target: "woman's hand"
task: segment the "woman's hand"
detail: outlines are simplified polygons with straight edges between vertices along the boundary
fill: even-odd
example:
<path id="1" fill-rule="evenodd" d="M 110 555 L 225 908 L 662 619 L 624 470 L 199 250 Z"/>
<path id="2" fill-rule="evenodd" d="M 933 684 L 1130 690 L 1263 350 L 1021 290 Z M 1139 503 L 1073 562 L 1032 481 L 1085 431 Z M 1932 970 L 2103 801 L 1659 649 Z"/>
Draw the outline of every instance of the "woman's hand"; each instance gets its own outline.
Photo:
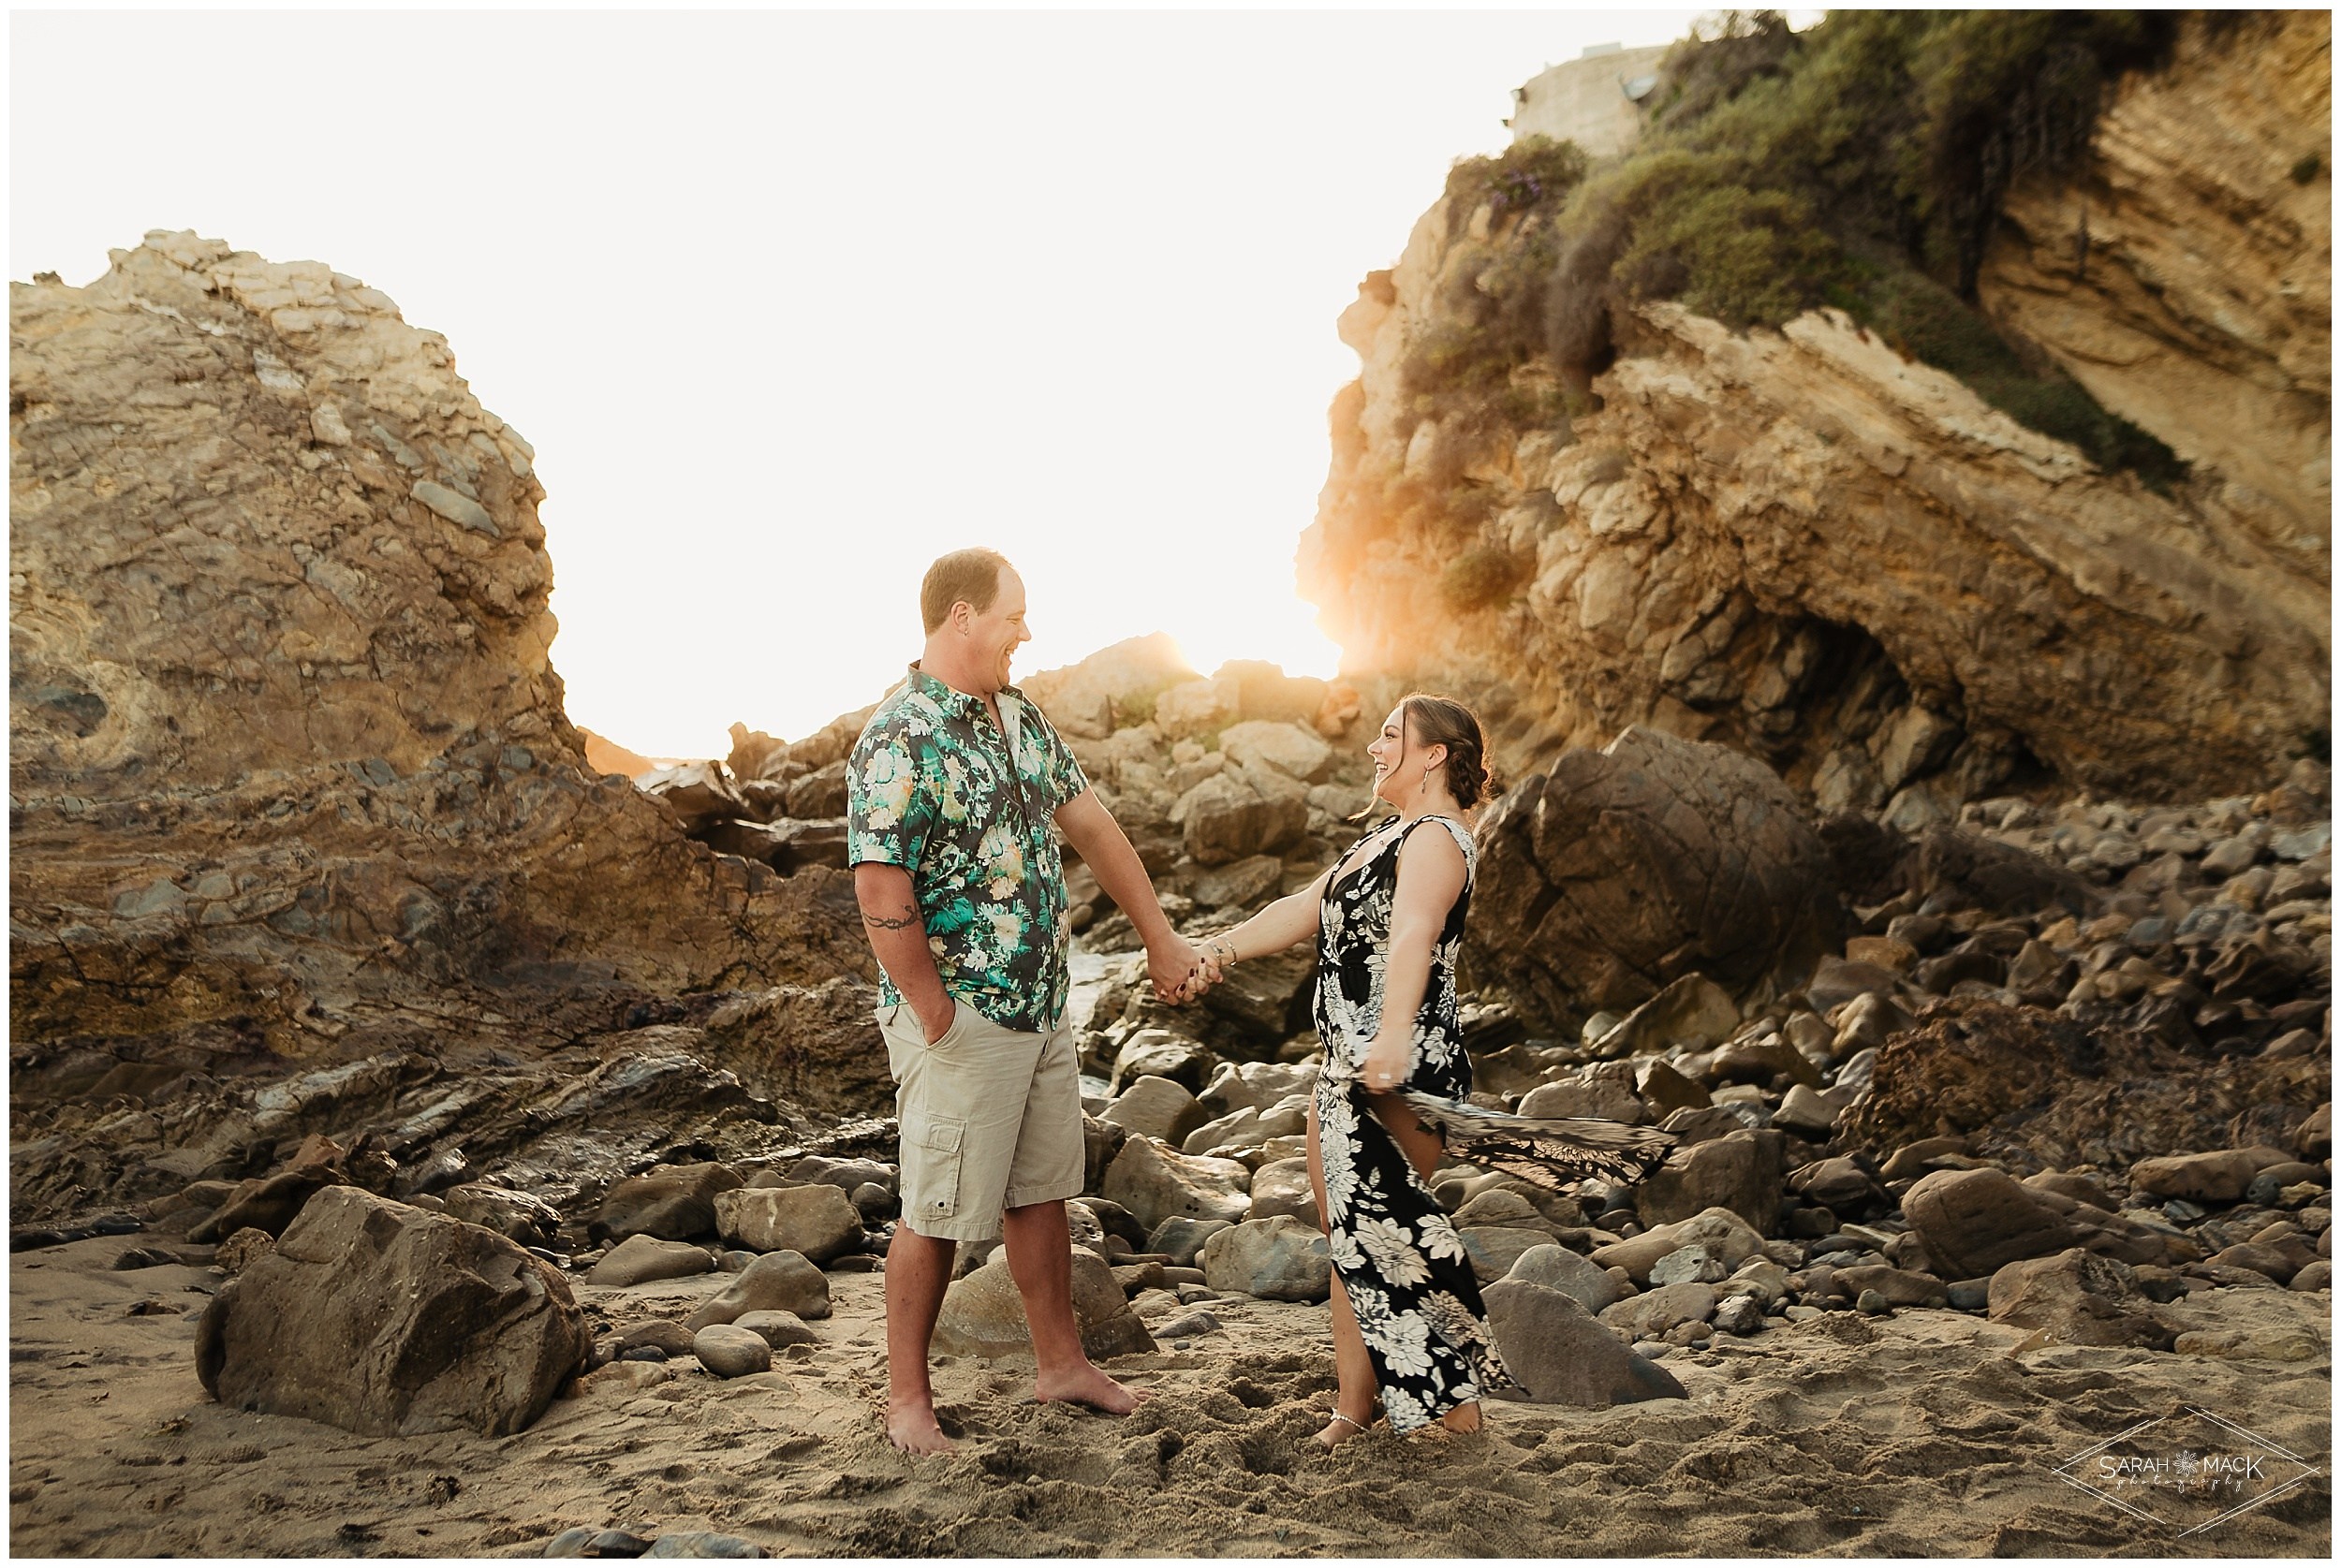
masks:
<path id="1" fill-rule="evenodd" d="M 1225 934 L 1209 938 L 1197 945 L 1197 958 L 1185 979 L 1179 989 L 1176 1000 L 1183 1004 L 1194 1001 L 1223 978 L 1226 967 L 1234 961 L 1233 945 Z"/>
<path id="2" fill-rule="evenodd" d="M 1403 1087 L 1410 1075 L 1411 1043 L 1403 1037 L 1385 1033 L 1377 1034 L 1361 1064 L 1360 1080 L 1368 1092 L 1379 1093 L 1394 1092 Z"/>

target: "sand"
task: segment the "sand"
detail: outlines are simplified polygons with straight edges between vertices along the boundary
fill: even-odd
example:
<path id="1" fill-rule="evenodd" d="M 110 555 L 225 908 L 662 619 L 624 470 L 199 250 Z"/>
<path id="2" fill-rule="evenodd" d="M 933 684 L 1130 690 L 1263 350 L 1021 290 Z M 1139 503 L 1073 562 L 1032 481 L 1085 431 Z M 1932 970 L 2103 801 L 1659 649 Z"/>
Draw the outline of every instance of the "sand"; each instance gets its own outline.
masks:
<path id="1" fill-rule="evenodd" d="M 2191 1402 L 2242 1423 L 2330 1470 L 2330 1296 L 2221 1288 L 2171 1309 L 2190 1321 L 2291 1338 L 2299 1360 L 2019 1346 L 2024 1335 L 1961 1313 L 1913 1309 L 1881 1321 L 1837 1313 L 1669 1361 L 1690 1398 L 1599 1412 L 1495 1402 L 1482 1434 L 1397 1440 L 1382 1429 L 1327 1457 L 1309 1445 L 1332 1385 L 1323 1309 L 1270 1302 L 1213 1303 L 1224 1331 L 1112 1367 L 1155 1397 L 1126 1420 L 1028 1402 L 1030 1364 L 946 1358 L 935 1375 L 946 1422 L 964 1443 L 950 1458 L 910 1459 L 879 1436 L 881 1278 L 832 1274 L 835 1316 L 813 1325 L 824 1342 L 783 1356 L 772 1372 L 723 1384 L 692 1368 L 656 1386 L 562 1399 L 525 1433 L 380 1439 L 210 1403 L 192 1371 L 196 1315 L 217 1275 L 184 1266 L 110 1271 L 134 1237 L 93 1239 L 12 1257 L 10 1522 L 17 1555 L 528 1556 L 570 1525 L 731 1531 L 777 1555 L 880 1556 L 2132 1555 L 2328 1557 L 2331 1499 L 2323 1479 L 2193 1538 L 2133 1520 L 2052 1474 L 2054 1465 L 2113 1433 Z M 722 1277 L 581 1294 L 618 1323 L 684 1313 Z"/>

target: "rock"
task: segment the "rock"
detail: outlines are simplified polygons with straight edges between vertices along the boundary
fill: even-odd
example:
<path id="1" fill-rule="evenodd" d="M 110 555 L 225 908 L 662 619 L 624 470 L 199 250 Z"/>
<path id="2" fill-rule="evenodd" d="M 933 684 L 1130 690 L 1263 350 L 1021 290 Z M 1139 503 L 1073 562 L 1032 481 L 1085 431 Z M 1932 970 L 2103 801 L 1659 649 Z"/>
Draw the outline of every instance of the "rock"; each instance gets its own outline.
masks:
<path id="1" fill-rule="evenodd" d="M 2307 1260 L 2289 1256 L 2278 1249 L 2251 1242 L 2245 1242 L 2223 1248 L 2205 1261 L 2210 1265 L 2225 1268 L 2248 1269 L 2262 1275 L 2279 1284 L 2288 1284 Z"/>
<path id="2" fill-rule="evenodd" d="M 1856 1219 L 1883 1205 L 1886 1196 L 1867 1172 L 1852 1157 L 1839 1156 L 1812 1163 L 1791 1173 L 1787 1180 L 1787 1189 L 1844 1217 Z"/>
<path id="3" fill-rule="evenodd" d="M 1601 1323 L 1627 1330 L 1633 1338 L 1661 1338 L 1681 1324 L 1703 1324 L 1711 1318 L 1718 1303 L 1713 1287 L 1700 1282 L 1683 1282 L 1664 1286 L 1618 1301 L 1598 1314 Z"/>
<path id="4" fill-rule="evenodd" d="M 2024 1178 L 2023 1184 L 2035 1189 L 2055 1193 L 2111 1213 L 2119 1207 L 2097 1181 L 2083 1175 L 2054 1171 L 2043 1171 Z"/>
<path id="5" fill-rule="evenodd" d="M 1041 671 L 1021 681 L 1020 687 L 1067 737 L 1099 740 L 1152 715 L 1161 695 L 1171 687 L 1198 680 L 1196 672 L 1187 667 L 1172 638 L 1159 632 L 1117 642 L 1071 666 Z"/>
<path id="6" fill-rule="evenodd" d="M 1206 1334 L 1220 1331 L 1221 1324 L 1215 1314 L 1206 1310 L 1197 1310 L 1171 1318 L 1156 1326 L 1154 1332 L 1158 1341 L 1175 1341 L 1179 1340 L 1200 1338 Z"/>
<path id="7" fill-rule="evenodd" d="M 1265 901 L 1280 891 L 1285 871 L 1283 860 L 1274 856 L 1259 855 L 1200 872 L 1192 886 L 1191 895 L 1198 905 L 1204 908 L 1245 907 Z"/>
<path id="8" fill-rule="evenodd" d="M 2331 1105 L 2329 1101 L 2319 1106 L 2298 1125 L 2292 1136 L 2292 1147 L 2306 1158 L 2315 1159 L 2329 1157 L 2331 1150 Z"/>
<path id="9" fill-rule="evenodd" d="M 2329 1259 L 2320 1258 L 2306 1265 L 2292 1276 L 2289 1288 L 2297 1291 L 2315 1291 L 2331 1289 L 2332 1267 Z"/>
<path id="10" fill-rule="evenodd" d="M 1171 808 L 1171 820 L 1182 827 L 1184 850 L 1200 867 L 1223 865 L 1254 856 L 1280 851 L 1298 841 L 1307 830 L 1308 808 L 1305 790 L 1294 784 L 1291 793 L 1262 794 L 1259 774 L 1237 776 L 1225 771 L 1207 777 L 1182 795 Z"/>
<path id="11" fill-rule="evenodd" d="M 1207 1115 L 1218 1119 L 1244 1107 L 1263 1113 L 1298 1096 L 1304 1102 L 1316 1080 L 1317 1071 L 1313 1065 L 1244 1062 L 1222 1063 L 1198 1099 Z"/>
<path id="12" fill-rule="evenodd" d="M 243 1229 L 258 1229 L 272 1237 L 282 1234 L 317 1192 L 346 1180 L 338 1171 L 317 1165 L 303 1165 L 277 1173 L 229 1198 L 213 1216 L 187 1231 L 187 1240 L 199 1244 L 217 1242 Z"/>
<path id="13" fill-rule="evenodd" d="M 117 1254 L 110 1268 L 114 1271 L 132 1271 L 149 1268 L 177 1265 L 180 1260 L 173 1254 L 157 1248 L 133 1248 Z"/>
<path id="14" fill-rule="evenodd" d="M 707 1273 L 715 1266 L 705 1249 L 690 1243 L 662 1240 L 644 1233 L 631 1237 L 608 1252 L 585 1275 L 585 1283 L 605 1287 L 622 1287 Z"/>
<path id="15" fill-rule="evenodd" d="M 1636 1070 L 1635 1084 L 1636 1098 L 1661 1117 L 1674 1110 L 1704 1108 L 1712 1103 L 1708 1091 L 1687 1078 L 1663 1060 L 1652 1059 L 1641 1064 Z"/>
<path id="16" fill-rule="evenodd" d="M 1731 1209 L 1760 1233 L 1775 1224 L 1784 1179 L 1782 1134 L 1769 1130 L 1745 1129 L 1677 1150 L 1636 1190 L 1636 1209 L 1646 1225 L 1655 1226 L 1683 1220 L 1716 1206 Z"/>
<path id="17" fill-rule="evenodd" d="M 1862 996 L 1871 995 L 1891 999 L 1901 979 L 1893 971 L 1868 964 L 1852 962 L 1832 957 L 1823 957 L 1805 984 L 1804 994 L 1812 1008 L 1825 1015 Z"/>
<path id="18" fill-rule="evenodd" d="M 821 1270 L 800 1253 L 785 1251 L 767 1253 L 684 1320 L 692 1330 L 718 1324 L 733 1324 L 744 1313 L 758 1311 L 787 1311 L 805 1319 L 827 1318 L 831 1313 L 829 1285 Z"/>
<path id="19" fill-rule="evenodd" d="M 1477 832 L 1482 847 L 1473 914 L 1477 949 L 1490 977 L 1506 987 L 1531 1019 L 1550 1024 L 1595 1007 L 1640 1004 L 1665 986 L 1697 971 L 1726 987 L 1744 986 L 1783 966 L 1834 949 L 1839 938 L 1833 869 L 1789 789 L 1763 765 L 1740 753 L 1636 725 L 1600 750 L 1565 751 L 1549 774 L 1531 775 L 1500 797 Z"/>
<path id="20" fill-rule="evenodd" d="M 938 1354 L 980 1356 L 989 1358 L 1031 1353 L 1030 1335 L 1020 1297 L 1002 1250 L 980 1267 L 950 1284 L 932 1341 Z M 1157 1347 L 1102 1260 L 1077 1249 L 1072 1252 L 1072 1296 L 1083 1350 L 1093 1359 L 1149 1352 Z"/>
<path id="21" fill-rule="evenodd" d="M 718 1377 L 727 1379 L 771 1370 L 773 1346 L 758 1332 L 727 1324 L 714 1324 L 699 1329 L 693 1338 L 692 1352 L 705 1369 Z"/>
<path id="22" fill-rule="evenodd" d="M 1948 895 L 1960 904 L 1996 914 L 2020 914 L 2054 906 L 2078 916 L 2092 906 L 2089 886 L 2071 872 L 2037 856 L 1947 823 L 1924 828 L 1907 878 L 1920 897 Z"/>
<path id="23" fill-rule="evenodd" d="M 1330 1296 L 1331 1262 L 1327 1239 L 1314 1225 L 1287 1215 L 1249 1220 L 1210 1236 L 1199 1254 L 1207 1285 L 1215 1291 L 1243 1293 L 1270 1299 L 1291 1301 L 1322 1301 Z"/>
<path id="24" fill-rule="evenodd" d="M 1526 1279 L 1507 1277 L 1482 1289 L 1490 1326 L 1507 1369 L 1534 1402 L 1594 1408 L 1662 1398 L 1686 1398 L 1678 1381 L 1627 1348 L 1574 1297 Z M 1496 1397 L 1518 1397 L 1501 1390 Z"/>
<path id="25" fill-rule="evenodd" d="M 198 1370 L 205 1388 L 225 1405 L 301 1416 L 370 1435 L 405 1436 L 465 1427 L 496 1437 L 526 1428 L 587 1360 L 591 1336 L 561 1274 L 494 1233 L 341 1186 L 317 1194 L 268 1255 L 256 1260 L 208 1305 L 199 1326 Z"/>
<path id="26" fill-rule="evenodd" d="M 552 1205 L 528 1194 L 483 1182 L 470 1182 L 449 1187 L 441 1194 L 447 1215 L 454 1219 L 479 1224 L 525 1246 L 548 1247 L 559 1237 L 562 1222 L 559 1212 Z"/>
<path id="27" fill-rule="evenodd" d="M 213 1256 L 213 1264 L 230 1277 L 241 1275 L 255 1262 L 273 1250 L 276 1239 L 266 1231 L 256 1227 L 245 1227 L 235 1232 L 219 1245 Z"/>
<path id="28" fill-rule="evenodd" d="M 688 1531 L 663 1533 L 640 1554 L 644 1558 L 753 1559 L 767 1556 L 763 1549 L 739 1536 L 711 1531 Z"/>
<path id="29" fill-rule="evenodd" d="M 579 1377 L 570 1385 L 577 1395 L 625 1395 L 674 1380 L 676 1373 L 673 1368 L 661 1363 L 621 1358 Z"/>
<path id="30" fill-rule="evenodd" d="M 1583 1077 L 1542 1085 L 1524 1096 L 1517 1110 L 1520 1116 L 1535 1118 L 1588 1118 L 1638 1125 L 1649 1119 L 1648 1109 L 1631 1089 L 1612 1078 L 1590 1078 Z"/>
<path id="31" fill-rule="evenodd" d="M 1100 1118 L 1137 1135 L 1177 1145 L 1204 1121 L 1204 1112 L 1189 1090 L 1166 1077 L 1145 1074 L 1128 1081 L 1119 1095 L 1100 1114 Z"/>
<path id="32" fill-rule="evenodd" d="M 1333 762 L 1333 750 L 1319 736 L 1297 724 L 1250 720 L 1225 727 L 1220 736 L 1221 747 L 1230 764 L 1244 769 L 1261 766 L 1305 784 L 1321 784 L 1326 780 Z"/>
<path id="33" fill-rule="evenodd" d="M 1937 1171 L 1921 1178 L 1904 1196 L 1904 1209 L 1913 1232 L 1919 1236 L 1929 1255 L 1952 1278 L 1988 1275 L 2010 1261 L 2039 1257 L 2074 1247 L 2082 1237 L 2054 1207 L 2004 1173 L 1989 1167 L 1966 1170 Z"/>
<path id="34" fill-rule="evenodd" d="M 1482 1282 L 1506 1277 L 1520 1258 L 1528 1252 L 1552 1242 L 1550 1231 L 1522 1227 L 1476 1225 L 1457 1229 L 1475 1276 Z"/>
<path id="35" fill-rule="evenodd" d="M 1252 1173 L 1247 1219 L 1256 1222 L 1287 1215 L 1314 1229 L 1319 1222 L 1306 1157 L 1264 1163 Z"/>
<path id="36" fill-rule="evenodd" d="M 1711 1083 L 1740 1083 L 1765 1086 L 1781 1077 L 1818 1090 L 1823 1083 L 1819 1069 L 1778 1035 L 1769 1034 L 1738 1039 L 1714 1051 L 1706 1076 Z"/>
<path id="37" fill-rule="evenodd" d="M 1798 1083 L 1790 1086 L 1772 1118 L 1772 1124 L 1810 1138 L 1824 1139 L 1829 1136 L 1840 1107 L 1829 1098 L 1806 1084 Z"/>
<path id="38" fill-rule="evenodd" d="M 1833 1287 L 1839 1296 L 1852 1297 L 1875 1292 L 1892 1307 L 1946 1305 L 1949 1298 L 1945 1282 L 1932 1275 L 1882 1265 L 1861 1265 L 1833 1269 Z"/>
<path id="39" fill-rule="evenodd" d="M 1764 1256 L 1764 1238 L 1745 1219 L 1728 1208 L 1711 1208 L 1680 1222 L 1652 1226 L 1642 1235 L 1594 1248 L 1590 1261 L 1599 1268 L 1623 1268 L 1637 1283 L 1648 1283 L 1651 1269 L 1660 1258 L 1682 1247 L 1697 1243 L 1728 1269 L 1736 1269 L 1751 1258 Z"/>
<path id="40" fill-rule="evenodd" d="M 1853 937 L 1847 942 L 1844 956 L 1848 962 L 1888 970 L 1897 974 L 1907 974 L 1919 959 L 1917 951 L 1907 943 L 1887 937 Z"/>
<path id="41" fill-rule="evenodd" d="M 1217 1063 L 1215 1057 L 1200 1044 L 1156 1028 L 1135 1032 L 1118 1051 L 1110 1078 L 1115 1093 L 1143 1076 L 1165 1077 L 1191 1093 L 1203 1085 Z"/>
<path id="42" fill-rule="evenodd" d="M 1855 1298 L 1855 1309 L 1866 1315 L 1875 1316 L 1890 1315 L 1893 1310 L 1893 1304 L 1884 1293 L 1875 1289 L 1864 1289 Z"/>
<path id="43" fill-rule="evenodd" d="M 1718 1283 L 1726 1278 L 1727 1271 L 1721 1263 L 1711 1256 L 1703 1246 L 1694 1244 L 1678 1248 L 1659 1259 L 1650 1267 L 1649 1281 L 1654 1287 L 1684 1282 Z"/>
<path id="44" fill-rule="evenodd" d="M 678 1357 L 693 1354 L 694 1332 L 680 1323 L 661 1319 L 635 1325 L 622 1331 L 618 1337 L 618 1343 L 626 1349 L 655 1349 L 667 1357 Z"/>
<path id="45" fill-rule="evenodd" d="M 546 1558 L 574 1558 L 582 1556 L 584 1546 L 597 1532 L 590 1527 L 574 1527 L 562 1531 L 547 1543 L 540 1555 Z"/>
<path id="46" fill-rule="evenodd" d="M 1172 1215 L 1238 1222 L 1247 1217 L 1250 1171 L 1234 1161 L 1179 1154 L 1143 1138 L 1132 1137 L 1124 1147 L 1101 1182 L 1100 1194 L 1126 1208 L 1141 1224 L 1152 1229 Z"/>
<path id="47" fill-rule="evenodd" d="M 2241 1198 L 2259 1169 L 2259 1163 L 2243 1150 L 2228 1150 L 2203 1153 L 2180 1154 L 2139 1161 L 2129 1171 L 2132 1190 L 2207 1203 L 2230 1203 Z"/>
<path id="48" fill-rule="evenodd" d="M 1629 1013 L 1615 1028 L 1591 1043 L 1597 1056 L 1609 1059 L 1644 1055 L 1675 1047 L 1695 1050 L 1707 1048 L 1728 1038 L 1740 1021 L 1739 1009 L 1727 992 L 1701 975 L 1691 974 L 1677 979 Z"/>
<path id="49" fill-rule="evenodd" d="M 1239 1049 L 1246 1044 L 1257 1048 L 1283 1043 L 1309 1025 L 1315 974 L 1314 946 L 1247 960 L 1228 973 L 1221 982 L 1203 994 L 1201 1010 Z"/>
<path id="50" fill-rule="evenodd" d="M 1754 1297 L 1745 1295 L 1729 1296 L 1718 1304 L 1713 1322 L 1717 1329 L 1744 1337 L 1756 1333 L 1763 1327 L 1765 1320 L 1764 1309 Z"/>
<path id="51" fill-rule="evenodd" d="M 1205 1242 L 1213 1236 L 1235 1223 L 1226 1219 L 1200 1219 L 1184 1215 L 1175 1215 L 1163 1219 L 1149 1236 L 1145 1250 L 1166 1255 L 1175 1267 L 1192 1267 Z"/>
<path id="52" fill-rule="evenodd" d="M 590 1227 L 596 1236 L 620 1241 L 640 1233 L 674 1241 L 715 1234 L 717 1227 L 714 1199 L 719 1194 L 743 1187 L 743 1178 L 729 1166 L 714 1162 L 663 1166 L 616 1183 L 605 1197 Z"/>
<path id="53" fill-rule="evenodd" d="M 1568 1248 L 1553 1243 L 1530 1248 L 1515 1260 L 1507 1277 L 1569 1296 L 1590 1313 L 1599 1313 L 1619 1297 L 1620 1286 L 1607 1271 Z"/>
<path id="54" fill-rule="evenodd" d="M 1911 1027 L 1916 1020 L 1887 995 L 1875 991 L 1864 991 L 1843 1003 L 1833 1013 L 1835 1026 L 1827 1049 L 1828 1057 L 1841 1061 L 1862 1049 L 1881 1047 L 1897 1032 Z"/>
<path id="55" fill-rule="evenodd" d="M 2074 1248 L 2052 1255 L 2010 1261 L 1992 1273 L 1989 1288 L 1989 1316 L 1994 1320 L 2034 1330 L 2039 1342 L 2086 1345 L 2134 1345 L 2158 1349 L 2172 1348 L 2174 1328 L 2156 1312 L 2127 1265 Z"/>
<path id="56" fill-rule="evenodd" d="M 815 1183 L 798 1186 L 773 1188 L 738 1188 L 718 1193 L 713 1200 L 717 1231 L 725 1240 L 761 1253 L 796 1252 L 818 1266 L 864 1248 L 861 1214 L 846 1194 L 831 1183 Z"/>

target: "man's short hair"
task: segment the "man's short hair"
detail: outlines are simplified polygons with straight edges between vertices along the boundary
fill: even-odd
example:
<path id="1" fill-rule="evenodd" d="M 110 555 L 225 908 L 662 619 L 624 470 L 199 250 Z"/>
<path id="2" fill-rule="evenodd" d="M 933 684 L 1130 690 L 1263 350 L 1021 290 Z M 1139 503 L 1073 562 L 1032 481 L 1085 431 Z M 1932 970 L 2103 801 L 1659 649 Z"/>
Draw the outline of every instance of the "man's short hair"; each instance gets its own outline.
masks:
<path id="1" fill-rule="evenodd" d="M 979 547 L 952 551 L 933 562 L 921 582 L 920 605 L 925 633 L 931 635 L 943 625 L 955 603 L 965 602 L 979 614 L 989 609 L 998 595 L 1001 575 L 1010 564 L 998 551 Z"/>

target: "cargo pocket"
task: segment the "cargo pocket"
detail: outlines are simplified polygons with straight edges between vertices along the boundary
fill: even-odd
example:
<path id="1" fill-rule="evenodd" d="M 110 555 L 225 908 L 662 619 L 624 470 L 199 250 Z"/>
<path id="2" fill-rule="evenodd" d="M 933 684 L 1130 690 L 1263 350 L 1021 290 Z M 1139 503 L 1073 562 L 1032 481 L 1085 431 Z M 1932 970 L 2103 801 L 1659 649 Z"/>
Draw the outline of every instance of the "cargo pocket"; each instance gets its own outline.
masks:
<path id="1" fill-rule="evenodd" d="M 920 1135 L 924 1168 L 918 1206 L 919 1216 L 933 1219 L 948 1218 L 956 1214 L 965 1122 L 960 1119 L 931 1117 Z"/>

